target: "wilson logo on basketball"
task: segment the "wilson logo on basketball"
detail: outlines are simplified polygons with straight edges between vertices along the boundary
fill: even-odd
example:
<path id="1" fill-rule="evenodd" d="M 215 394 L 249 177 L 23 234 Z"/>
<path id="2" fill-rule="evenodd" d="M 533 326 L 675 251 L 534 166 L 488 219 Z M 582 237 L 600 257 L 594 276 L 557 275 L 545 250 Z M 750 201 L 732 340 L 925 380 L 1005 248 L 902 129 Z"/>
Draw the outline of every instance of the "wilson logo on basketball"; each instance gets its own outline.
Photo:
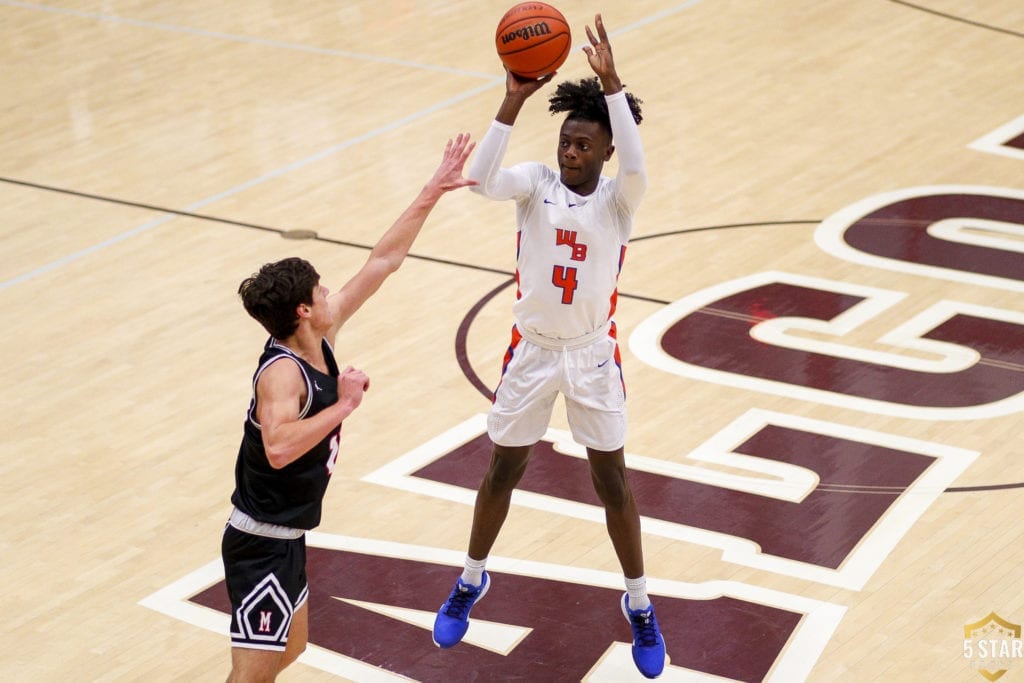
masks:
<path id="1" fill-rule="evenodd" d="M 518 39 L 527 41 L 537 37 L 550 35 L 552 32 L 547 22 L 542 21 L 530 26 L 525 26 L 501 36 L 501 40 L 503 44 L 507 44 Z"/>

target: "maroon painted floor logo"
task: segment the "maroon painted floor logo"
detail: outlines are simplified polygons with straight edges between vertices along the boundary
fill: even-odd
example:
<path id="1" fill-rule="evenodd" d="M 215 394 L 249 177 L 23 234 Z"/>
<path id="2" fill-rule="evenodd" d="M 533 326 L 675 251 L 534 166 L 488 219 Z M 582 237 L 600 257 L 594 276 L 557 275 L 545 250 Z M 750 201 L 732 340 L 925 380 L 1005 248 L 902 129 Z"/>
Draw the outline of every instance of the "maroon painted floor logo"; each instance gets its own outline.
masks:
<path id="1" fill-rule="evenodd" d="M 604 681 L 641 680 L 630 658 L 630 630 L 619 608 L 622 578 L 619 574 L 495 557 L 488 562 L 494 587 L 475 609 L 467 638 L 451 650 L 439 650 L 430 639 L 433 618 L 459 571 L 461 552 L 310 532 L 309 536 L 310 648 L 300 661 L 354 680 L 391 675 L 419 681 L 477 680 Z M 696 584 L 653 579 L 649 580 L 671 661 L 662 679 L 669 680 L 695 672 L 737 681 L 805 679 L 846 608 L 726 580 Z M 228 604 L 219 560 L 213 562 L 142 601 L 143 605 L 222 634 L 227 644 Z"/>

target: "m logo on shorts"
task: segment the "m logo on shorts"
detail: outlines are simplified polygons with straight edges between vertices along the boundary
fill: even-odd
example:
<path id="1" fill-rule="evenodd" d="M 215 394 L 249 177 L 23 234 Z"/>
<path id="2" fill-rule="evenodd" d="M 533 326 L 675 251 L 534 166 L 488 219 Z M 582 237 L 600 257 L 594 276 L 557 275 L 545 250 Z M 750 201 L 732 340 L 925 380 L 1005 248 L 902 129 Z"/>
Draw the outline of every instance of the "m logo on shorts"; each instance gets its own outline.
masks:
<path id="1" fill-rule="evenodd" d="M 235 613 L 236 620 L 241 633 L 232 634 L 234 638 L 263 643 L 285 643 L 292 616 L 291 602 L 275 576 L 271 574 L 255 587 L 242 603 Z"/>
<path id="2" fill-rule="evenodd" d="M 259 627 L 258 631 L 261 633 L 266 633 L 270 632 L 271 628 L 271 621 L 272 613 L 267 611 L 261 611 L 259 619 Z"/>

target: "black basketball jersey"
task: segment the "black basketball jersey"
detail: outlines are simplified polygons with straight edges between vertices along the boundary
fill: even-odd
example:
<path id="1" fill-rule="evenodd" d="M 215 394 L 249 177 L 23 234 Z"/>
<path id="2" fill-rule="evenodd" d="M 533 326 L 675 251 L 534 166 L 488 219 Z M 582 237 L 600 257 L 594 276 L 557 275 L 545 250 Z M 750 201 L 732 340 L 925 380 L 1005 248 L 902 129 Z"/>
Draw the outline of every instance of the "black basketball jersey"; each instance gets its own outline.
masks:
<path id="1" fill-rule="evenodd" d="M 246 419 L 235 470 L 235 489 L 230 500 L 236 507 L 258 521 L 296 528 L 311 529 L 320 523 L 323 498 L 338 455 L 341 428 L 340 424 L 310 451 L 281 469 L 274 469 L 267 459 L 257 418 L 256 384 L 262 372 L 274 362 L 296 362 L 304 376 L 307 388 L 307 398 L 299 419 L 310 417 L 338 401 L 337 387 L 338 367 L 331 348 L 327 341 L 323 340 L 323 351 L 329 374 L 324 374 L 271 337 L 267 342 L 253 378 L 253 393 Z"/>

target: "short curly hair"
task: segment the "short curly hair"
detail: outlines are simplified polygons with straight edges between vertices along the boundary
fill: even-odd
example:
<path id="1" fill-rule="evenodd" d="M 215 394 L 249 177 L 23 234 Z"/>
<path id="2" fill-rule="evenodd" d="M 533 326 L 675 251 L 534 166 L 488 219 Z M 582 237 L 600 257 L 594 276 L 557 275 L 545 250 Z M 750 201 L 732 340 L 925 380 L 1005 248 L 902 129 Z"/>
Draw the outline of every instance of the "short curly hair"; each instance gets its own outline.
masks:
<path id="1" fill-rule="evenodd" d="M 293 257 L 263 265 L 259 271 L 242 281 L 238 289 L 238 293 L 247 312 L 256 320 L 276 339 L 285 339 L 293 335 L 298 326 L 297 307 L 302 304 L 312 305 L 314 288 L 319 284 L 320 276 L 310 263 L 298 257 Z"/>
<path id="2" fill-rule="evenodd" d="M 599 123 L 611 137 L 612 132 L 607 103 L 599 80 L 596 76 L 575 81 L 566 81 L 559 84 L 554 93 L 549 99 L 549 110 L 552 115 L 567 112 L 567 119 L 579 119 Z M 635 122 L 639 125 L 642 121 L 641 100 L 627 91 L 626 97 L 629 108 Z"/>

